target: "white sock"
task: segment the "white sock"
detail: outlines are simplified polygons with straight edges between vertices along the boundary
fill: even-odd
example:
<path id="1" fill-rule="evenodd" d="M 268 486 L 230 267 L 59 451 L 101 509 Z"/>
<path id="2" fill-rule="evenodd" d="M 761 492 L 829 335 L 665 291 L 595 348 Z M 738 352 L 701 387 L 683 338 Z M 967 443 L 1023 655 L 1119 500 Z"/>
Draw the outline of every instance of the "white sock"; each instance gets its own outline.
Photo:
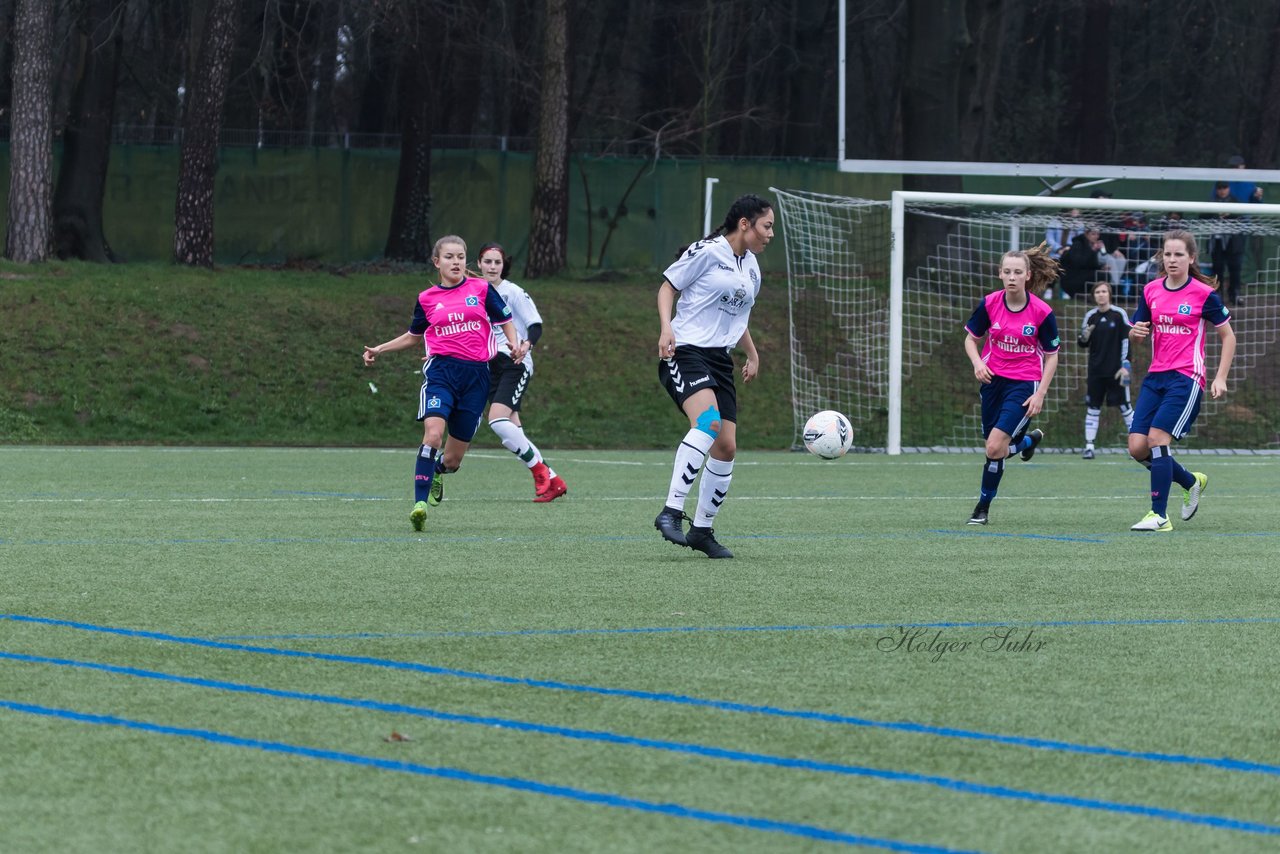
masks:
<path id="1" fill-rule="evenodd" d="M 1099 427 L 1101 409 L 1089 408 L 1086 410 L 1085 427 L 1085 433 L 1086 443 L 1091 447 L 1096 439 Z"/>
<path id="2" fill-rule="evenodd" d="M 692 525 L 699 527 L 711 527 L 714 519 L 727 495 L 732 477 L 733 460 L 723 461 L 708 456 L 701 476 L 696 513 Z"/>
<path id="3" fill-rule="evenodd" d="M 529 440 L 520 426 L 505 417 L 490 421 L 489 425 L 498 436 L 503 446 L 523 461 L 530 469 L 543 461 L 539 449 Z"/>
<path id="4" fill-rule="evenodd" d="M 714 441 L 712 436 L 694 427 L 686 434 L 676 452 L 674 466 L 666 506 L 676 510 L 683 510 L 686 498 Z"/>

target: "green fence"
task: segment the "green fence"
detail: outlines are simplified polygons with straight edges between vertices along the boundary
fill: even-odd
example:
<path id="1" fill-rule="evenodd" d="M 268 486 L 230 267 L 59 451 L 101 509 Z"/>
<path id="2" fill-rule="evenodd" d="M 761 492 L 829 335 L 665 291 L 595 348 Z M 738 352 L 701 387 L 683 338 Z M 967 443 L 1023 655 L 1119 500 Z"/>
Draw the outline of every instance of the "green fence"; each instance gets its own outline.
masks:
<path id="1" fill-rule="evenodd" d="M 215 260 L 226 265 L 308 259 L 329 264 L 379 258 L 385 245 L 399 157 L 397 150 L 283 149 L 225 148 L 221 153 L 215 193 Z M 701 235 L 705 178 L 717 177 L 712 205 L 717 222 L 733 198 L 745 192 L 765 193 L 769 186 L 800 186 L 833 193 L 884 198 L 898 183 L 896 176 L 857 176 L 838 173 L 830 163 L 803 162 L 654 160 L 574 156 L 570 165 L 570 218 L 568 260 L 573 269 L 661 269 L 680 246 Z M 521 256 L 528 240 L 534 164 L 530 154 L 493 151 L 439 150 L 433 153 L 431 233 L 458 233 L 474 244 L 497 239 Z M 136 261 L 168 260 L 172 253 L 173 215 L 179 152 L 176 147 L 118 146 L 112 150 L 104 207 L 105 230 L 110 244 L 124 259 Z M 7 221 L 8 146 L 0 148 L 0 223 Z"/>
<path id="2" fill-rule="evenodd" d="M 399 157 L 399 150 L 281 149 L 226 148 L 222 150 L 215 195 L 215 252 L 219 264 L 268 263 L 296 260 L 342 263 L 379 258 L 385 245 Z M 612 158 L 573 156 L 570 166 L 569 265 L 575 269 L 662 269 L 679 247 L 702 234 L 705 179 L 714 176 L 713 214 L 717 223 L 733 197 L 748 192 L 764 193 L 769 186 L 884 200 L 901 184 L 901 176 L 840 174 L 831 162 Z M 458 233 L 474 244 L 497 239 L 522 258 L 528 240 L 533 178 L 533 155 L 498 151 L 438 150 L 433 153 L 431 234 Z M 168 260 L 172 253 L 173 214 L 179 153 L 177 146 L 115 146 L 112 151 L 104 207 L 107 240 L 124 259 L 138 261 Z M 1208 200 L 1212 182 L 1128 181 L 1107 184 L 1116 197 Z M 1035 195 L 1044 188 L 1035 178 L 967 177 L 965 191 Z M 7 222 L 8 145 L 0 146 L 0 224 Z M 782 270 L 781 252 L 762 258 L 766 269 Z"/>

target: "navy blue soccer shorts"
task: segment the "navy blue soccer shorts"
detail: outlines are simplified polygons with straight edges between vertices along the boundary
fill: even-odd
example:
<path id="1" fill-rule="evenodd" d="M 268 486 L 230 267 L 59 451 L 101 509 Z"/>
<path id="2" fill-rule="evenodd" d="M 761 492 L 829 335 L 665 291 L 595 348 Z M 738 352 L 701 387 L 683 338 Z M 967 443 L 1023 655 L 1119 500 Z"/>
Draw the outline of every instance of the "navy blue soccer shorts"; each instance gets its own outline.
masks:
<path id="1" fill-rule="evenodd" d="M 999 429 L 1012 437 L 1026 428 L 1030 420 L 1024 403 L 1034 394 L 1038 386 L 1038 382 L 1029 380 L 1014 380 L 994 375 L 991 382 L 980 385 L 980 391 L 982 418 L 982 434 L 984 439 L 988 438 L 993 429 Z"/>
<path id="2" fill-rule="evenodd" d="M 1203 390 L 1197 381 L 1176 371 L 1163 371 L 1148 374 L 1143 381 L 1134 412 L 1134 416 L 1130 432 L 1145 435 L 1153 428 L 1167 432 L 1176 440 L 1180 440 L 1189 433 L 1197 417 L 1203 396 Z"/>
<path id="3" fill-rule="evenodd" d="M 480 424 L 488 399 L 490 377 L 488 362 L 475 362 L 447 356 L 433 356 L 426 361 L 423 368 L 424 380 L 421 387 L 417 420 L 422 421 L 430 417 L 439 417 L 447 422 L 449 436 L 468 443 L 472 440 Z"/>

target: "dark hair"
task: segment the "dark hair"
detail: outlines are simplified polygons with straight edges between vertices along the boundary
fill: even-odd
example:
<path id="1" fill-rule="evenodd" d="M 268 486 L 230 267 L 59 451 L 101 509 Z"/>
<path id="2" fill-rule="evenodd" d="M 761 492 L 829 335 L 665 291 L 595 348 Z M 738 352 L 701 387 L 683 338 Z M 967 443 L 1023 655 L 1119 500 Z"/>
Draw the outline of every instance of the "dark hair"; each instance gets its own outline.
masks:
<path id="1" fill-rule="evenodd" d="M 1220 181 L 1215 184 L 1215 190 L 1228 189 L 1230 188 L 1230 184 L 1224 181 Z"/>
<path id="2" fill-rule="evenodd" d="M 482 256 L 488 251 L 496 249 L 501 255 L 503 262 L 501 273 L 503 279 L 507 278 L 511 268 L 512 258 L 498 242 L 489 242 L 480 247 L 476 257 L 477 263 Z"/>
<path id="3" fill-rule="evenodd" d="M 1026 290 L 1039 297 L 1044 293 L 1048 286 L 1054 283 L 1059 278 L 1061 271 L 1058 261 L 1051 256 L 1046 242 L 1041 242 L 1038 246 L 1022 250 L 1011 250 L 1001 255 L 1001 267 L 1006 258 L 1020 258 L 1026 263 L 1029 276 Z"/>
<path id="4" fill-rule="evenodd" d="M 750 224 L 754 225 L 756 221 L 768 211 L 772 210 L 771 203 L 755 194 L 746 194 L 735 200 L 730 207 L 723 223 L 703 239 L 709 240 L 721 235 L 736 231 L 739 222 L 742 218 L 746 218 Z"/>
<path id="5" fill-rule="evenodd" d="M 1178 229 L 1165 232 L 1162 238 L 1162 248 L 1169 240 L 1181 240 L 1184 244 L 1191 259 L 1189 270 L 1190 276 L 1216 290 L 1219 285 L 1216 277 L 1205 274 L 1200 270 L 1198 260 L 1198 249 L 1195 237 L 1190 231 Z"/>

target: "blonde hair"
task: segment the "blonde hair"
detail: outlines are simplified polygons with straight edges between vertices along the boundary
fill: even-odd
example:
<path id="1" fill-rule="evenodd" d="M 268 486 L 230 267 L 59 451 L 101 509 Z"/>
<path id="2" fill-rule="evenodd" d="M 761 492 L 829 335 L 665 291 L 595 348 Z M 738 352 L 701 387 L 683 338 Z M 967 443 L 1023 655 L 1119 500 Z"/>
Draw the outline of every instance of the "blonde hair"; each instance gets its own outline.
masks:
<path id="1" fill-rule="evenodd" d="M 1002 267 L 1005 260 L 1011 258 L 1019 258 L 1026 264 L 1029 276 L 1027 286 L 1027 291 L 1039 297 L 1058 279 L 1061 273 L 1059 262 L 1051 256 L 1047 244 L 1042 241 L 1038 246 L 1022 250 L 1010 250 L 1001 257 L 1000 263 Z"/>
<path id="2" fill-rule="evenodd" d="M 460 236 L 454 235 L 446 235 L 439 238 L 434 244 L 431 256 L 433 260 L 439 258 L 441 247 L 446 244 L 454 243 L 462 246 L 465 257 L 466 251 L 466 243 Z"/>

